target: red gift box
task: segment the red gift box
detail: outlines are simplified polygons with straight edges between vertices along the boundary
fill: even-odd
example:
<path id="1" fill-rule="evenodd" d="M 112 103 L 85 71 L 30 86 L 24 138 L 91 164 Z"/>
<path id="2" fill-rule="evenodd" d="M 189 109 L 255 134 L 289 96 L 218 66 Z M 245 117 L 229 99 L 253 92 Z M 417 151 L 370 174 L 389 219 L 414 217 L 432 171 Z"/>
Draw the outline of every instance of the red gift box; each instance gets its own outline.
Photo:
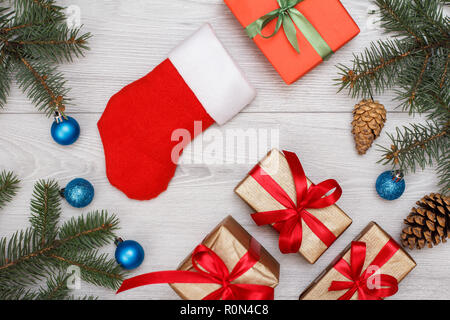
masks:
<path id="1" fill-rule="evenodd" d="M 266 38 L 257 33 L 252 39 L 272 64 L 287 84 L 291 84 L 317 66 L 326 58 L 324 54 L 319 54 L 314 41 L 309 41 L 310 28 L 315 29 L 316 37 L 321 37 L 319 44 L 324 41 L 334 53 L 359 33 L 359 28 L 339 0 L 235 0 L 223 0 L 227 5 L 244 28 L 248 31 L 251 24 L 268 14 L 278 10 L 278 14 L 283 15 L 280 30 L 272 37 Z M 302 14 L 303 23 L 297 23 L 295 28 L 299 51 L 298 53 L 292 44 L 296 40 L 288 41 L 286 29 L 290 29 Z M 266 37 L 275 31 L 280 16 L 269 22 L 261 33 Z M 289 6 L 298 2 L 295 6 Z"/>

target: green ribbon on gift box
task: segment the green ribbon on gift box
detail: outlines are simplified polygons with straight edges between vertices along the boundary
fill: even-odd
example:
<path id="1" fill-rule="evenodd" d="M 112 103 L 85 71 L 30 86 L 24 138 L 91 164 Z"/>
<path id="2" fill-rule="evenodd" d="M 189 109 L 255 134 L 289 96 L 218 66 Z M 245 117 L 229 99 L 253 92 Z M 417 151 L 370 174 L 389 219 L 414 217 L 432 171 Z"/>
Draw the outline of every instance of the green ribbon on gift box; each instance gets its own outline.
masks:
<path id="1" fill-rule="evenodd" d="M 308 41 L 322 58 L 324 60 L 334 52 L 332 50 L 319 33 L 309 21 L 295 6 L 305 0 L 277 0 L 280 8 L 274 10 L 263 16 L 245 28 L 249 37 L 252 39 L 258 34 L 262 37 L 266 39 L 270 38 L 276 35 L 282 27 L 287 38 L 294 49 L 300 54 L 300 50 L 297 37 L 297 31 L 295 25 L 300 30 Z M 262 30 L 274 19 L 278 19 L 276 25 L 274 32 L 270 35 L 266 36 L 262 34 Z"/>

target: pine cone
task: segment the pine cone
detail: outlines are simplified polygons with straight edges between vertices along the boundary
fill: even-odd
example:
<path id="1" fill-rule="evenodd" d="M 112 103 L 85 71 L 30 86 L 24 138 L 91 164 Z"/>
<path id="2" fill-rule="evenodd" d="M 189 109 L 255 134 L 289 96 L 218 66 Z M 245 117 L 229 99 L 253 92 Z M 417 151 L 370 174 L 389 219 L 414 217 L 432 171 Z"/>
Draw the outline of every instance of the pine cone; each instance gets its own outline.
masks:
<path id="1" fill-rule="evenodd" d="M 370 100 L 363 100 L 354 107 L 352 124 L 353 128 L 352 133 L 353 133 L 358 153 L 362 155 L 370 148 L 374 140 L 379 137 L 380 134 L 386 120 L 386 111 L 383 105 L 378 102 L 368 99 Z"/>
<path id="2" fill-rule="evenodd" d="M 419 207 L 413 208 L 411 212 L 403 222 L 408 226 L 403 229 L 401 236 L 403 246 L 408 247 L 412 249 L 416 248 L 421 249 L 426 245 L 430 248 L 442 242 L 446 242 L 447 237 L 450 237 L 450 197 L 432 193 L 429 195 L 424 197 L 416 203 Z"/>

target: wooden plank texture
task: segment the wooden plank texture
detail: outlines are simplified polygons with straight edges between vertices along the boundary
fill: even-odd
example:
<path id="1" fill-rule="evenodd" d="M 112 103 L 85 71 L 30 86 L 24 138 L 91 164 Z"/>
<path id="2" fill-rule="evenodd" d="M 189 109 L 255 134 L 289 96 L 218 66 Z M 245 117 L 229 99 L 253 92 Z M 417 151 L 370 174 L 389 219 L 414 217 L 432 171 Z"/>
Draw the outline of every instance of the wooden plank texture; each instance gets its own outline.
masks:
<path id="1" fill-rule="evenodd" d="M 401 199 L 391 202 L 384 201 L 377 196 L 374 187 L 376 176 L 387 168 L 377 164 L 379 154 L 374 147 L 363 157 L 357 155 L 350 130 L 351 110 L 356 101 L 342 93 L 337 94 L 332 79 L 337 77 L 335 64 L 349 62 L 352 54 L 381 36 L 381 32 L 368 26 L 368 1 L 342 0 L 361 28 L 361 34 L 326 62 L 292 86 L 286 86 L 244 32 L 221 0 L 134 0 L 96 1 L 80 0 L 75 3 L 81 10 L 81 21 L 94 36 L 90 42 L 92 49 L 85 58 L 60 68 L 66 75 L 74 102 L 68 112 L 79 120 L 82 130 L 80 140 L 73 146 L 61 147 L 52 142 L 49 131 L 51 121 L 37 113 L 18 88 L 14 87 L 7 107 L 0 116 L 0 167 L 15 170 L 23 181 L 18 196 L 0 214 L 0 236 L 10 236 L 15 230 L 28 226 L 29 202 L 34 182 L 42 178 L 56 178 L 62 186 L 75 177 L 85 177 L 95 185 L 96 193 L 93 203 L 84 210 L 74 209 L 63 203 L 63 220 L 94 209 L 106 209 L 117 214 L 121 221 L 120 235 L 126 239 L 135 239 L 142 244 L 146 252 L 145 262 L 133 275 L 152 271 L 173 269 L 225 215 L 231 214 L 281 262 L 281 282 L 276 291 L 276 299 L 297 299 L 301 292 L 359 232 L 373 219 L 398 240 L 403 219 L 419 197 L 437 190 L 435 171 L 430 169 L 406 177 L 407 190 Z M 279 147 L 298 153 L 310 179 L 318 182 L 328 178 L 337 178 L 345 191 L 338 205 L 354 220 L 353 224 L 319 260 L 315 265 L 310 265 L 297 255 L 281 255 L 277 247 L 277 234 L 268 227 L 257 227 L 250 218 L 251 209 L 232 191 L 258 159 L 246 154 L 246 146 L 236 146 L 242 164 L 182 164 L 167 191 L 152 201 L 142 202 L 130 200 L 108 183 L 105 174 L 103 151 L 96 124 L 109 97 L 123 86 L 148 72 L 164 58 L 169 50 L 205 22 L 210 22 L 231 53 L 246 72 L 258 91 L 258 97 L 247 109 L 225 126 L 210 128 L 226 136 L 228 130 L 247 129 L 277 130 L 279 134 Z M 411 253 L 419 266 L 401 283 L 399 293 L 391 299 L 448 299 L 450 245 L 442 245 L 431 250 Z M 76 295 L 93 294 L 105 299 L 177 299 L 175 293 L 166 285 L 139 288 L 116 296 L 114 292 L 83 283 Z M 378 143 L 387 144 L 386 132 L 393 132 L 395 127 L 414 121 L 425 121 L 420 117 L 414 119 L 396 109 L 389 93 L 380 98 L 389 111 L 387 124 Z M 203 156 L 201 148 L 188 147 L 183 158 L 199 159 Z M 104 250 L 112 254 L 115 248 L 111 245 Z M 72 1 L 59 1 L 63 5 L 71 5 Z"/>

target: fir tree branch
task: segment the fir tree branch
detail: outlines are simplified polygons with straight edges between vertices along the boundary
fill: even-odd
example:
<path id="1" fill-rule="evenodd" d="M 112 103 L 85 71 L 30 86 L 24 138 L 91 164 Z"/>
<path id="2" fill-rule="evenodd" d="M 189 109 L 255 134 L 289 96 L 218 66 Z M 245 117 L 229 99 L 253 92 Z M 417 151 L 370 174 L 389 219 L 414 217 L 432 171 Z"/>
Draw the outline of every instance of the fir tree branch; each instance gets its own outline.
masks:
<path id="1" fill-rule="evenodd" d="M 0 286 L 25 286 L 30 284 L 34 284 L 40 279 L 46 276 L 49 271 L 48 267 L 48 263 L 45 263 L 45 258 L 44 254 L 51 248 L 41 248 L 39 235 L 31 228 L 26 230 L 19 231 L 14 234 L 8 242 L 6 238 L 0 239 Z"/>
<path id="2" fill-rule="evenodd" d="M 46 76 L 41 76 L 36 70 L 24 57 L 20 57 L 20 59 L 25 66 L 33 75 L 36 79 L 42 86 L 47 92 L 49 96 L 50 96 L 52 101 L 56 106 L 60 106 L 60 101 L 59 97 L 57 97 L 53 91 L 49 86 L 46 81 L 47 80 Z"/>
<path id="3" fill-rule="evenodd" d="M 15 195 L 18 189 L 18 185 L 20 181 L 16 175 L 12 172 L 2 171 L 0 174 L 0 209 L 2 209 L 4 205 L 8 202 L 10 202 Z"/>
<path id="4" fill-rule="evenodd" d="M 37 107 L 39 111 L 44 111 L 49 118 L 57 111 L 64 116 L 65 108 L 69 100 L 66 96 L 68 92 L 63 76 L 56 70 L 55 63 L 70 61 L 75 57 L 82 57 L 88 49 L 87 40 L 92 36 L 88 33 L 81 34 L 81 28 L 71 29 L 66 24 L 64 11 L 62 7 L 57 6 L 53 0 L 12 0 L 0 1 L 0 109 L 5 105 L 13 75 L 16 75 L 19 85 Z M 4 8 L 5 3 L 10 6 Z"/>
<path id="5" fill-rule="evenodd" d="M 87 41 L 91 36 L 90 33 L 80 34 L 81 29 L 70 29 L 65 25 L 47 24 L 45 27 L 29 29 L 18 35 L 18 39 L 13 42 L 18 45 L 18 50 L 22 56 L 27 56 L 43 58 L 58 63 L 67 61 L 72 62 L 74 57 L 80 57 L 84 56 L 84 52 L 88 50 Z"/>
<path id="6" fill-rule="evenodd" d="M 45 111 L 48 117 L 52 116 L 56 112 L 64 113 L 65 107 L 65 102 L 64 95 L 69 91 L 64 86 L 65 82 L 63 79 L 61 74 L 56 72 L 56 68 L 44 63 L 39 65 L 35 64 L 34 67 L 31 62 L 19 55 L 20 67 L 16 73 L 19 84 L 23 91 L 27 92 L 29 98 L 37 105 L 39 110 Z"/>
<path id="7" fill-rule="evenodd" d="M 52 256 L 52 251 L 61 248 L 62 251 L 77 251 L 81 249 L 89 249 L 99 247 L 108 243 L 108 241 L 115 238 L 113 231 L 117 229 L 118 225 L 118 219 L 114 216 L 109 217 L 106 211 L 102 211 L 100 214 L 97 212 L 89 213 L 86 218 L 80 216 L 77 221 L 73 218 L 63 225 L 60 229 L 60 238 L 49 245 L 40 248 L 36 243 L 41 243 L 40 235 L 31 230 L 27 230 L 26 234 L 30 233 L 30 237 L 24 237 L 21 232 L 19 240 L 17 235 L 13 236 L 8 246 L 10 249 L 6 249 L 6 244 L 3 245 L 3 249 L 0 241 L 0 272 L 24 263 L 36 258 Z M 28 242 L 26 253 L 24 256 L 19 254 L 8 258 L 2 256 L 1 251 L 7 251 L 14 252 L 18 245 L 18 243 Z M 7 239 L 4 239 L 5 244 Z"/>
<path id="8" fill-rule="evenodd" d="M 10 268 L 34 258 L 42 256 L 46 253 L 56 248 L 57 247 L 53 245 L 36 250 L 30 250 L 30 248 L 36 248 L 36 242 L 35 238 L 38 238 L 38 235 L 34 233 L 31 229 L 27 229 L 25 232 L 21 231 L 15 234 L 10 241 L 8 246 L 8 250 L 10 253 L 14 252 L 16 248 L 21 244 L 19 243 L 25 243 L 25 248 L 20 248 L 25 250 L 30 253 L 23 255 L 16 255 L 16 258 L 12 257 L 7 258 L 6 254 L 4 260 L 0 267 L 0 271 Z M 20 253 L 23 254 L 23 252 Z"/>
<path id="9" fill-rule="evenodd" d="M 59 235 L 61 246 L 68 247 L 74 247 L 86 249 L 93 249 L 101 247 L 109 243 L 115 239 L 114 231 L 118 229 L 118 220 L 115 215 L 109 216 L 107 211 L 96 211 L 88 213 L 85 217 L 81 216 L 77 218 L 72 218 L 61 226 L 59 233 Z"/>
<path id="10" fill-rule="evenodd" d="M 441 6 L 437 0 L 433 2 L 420 0 L 376 0 L 382 15 L 382 26 L 389 32 L 394 32 L 404 36 L 403 38 L 395 38 L 391 40 L 380 41 L 371 44 L 370 48 L 366 49 L 363 54 L 355 55 L 353 61 L 353 67 L 337 66 L 341 71 L 341 89 L 348 88 L 354 97 L 356 96 L 366 98 L 373 92 L 381 93 L 386 89 L 391 88 L 396 85 L 398 76 L 403 74 L 408 76 L 412 76 L 411 65 L 417 71 L 416 65 L 419 59 L 425 58 L 425 55 L 430 54 L 429 60 L 434 69 L 434 60 L 442 55 L 446 50 L 445 59 L 447 59 L 450 42 L 449 20 L 443 15 Z M 416 74 L 414 79 L 419 79 Z M 422 70 L 422 66 L 418 69 Z"/>
<path id="11" fill-rule="evenodd" d="M 444 85 L 440 87 L 440 80 L 442 76 L 442 71 L 445 67 L 448 50 L 440 49 L 443 52 L 438 54 L 435 52 L 432 56 L 429 52 L 430 57 L 427 61 L 426 56 L 422 57 L 423 64 L 418 57 L 415 61 L 408 64 L 408 69 L 400 73 L 397 78 L 395 91 L 398 96 L 394 99 L 403 102 L 399 105 L 403 110 L 407 110 L 411 114 L 419 113 L 420 114 L 427 112 L 430 119 L 435 119 L 436 114 L 439 118 L 443 112 L 448 112 L 449 102 L 448 95 L 448 82 L 444 81 Z"/>
<path id="12" fill-rule="evenodd" d="M 85 42 L 84 40 L 69 38 L 71 39 L 63 40 L 26 40 L 14 42 L 22 45 L 69 45 L 80 44 L 84 44 Z"/>
<path id="13" fill-rule="evenodd" d="M 41 244 L 43 247 L 48 243 L 52 243 L 58 234 L 57 224 L 61 213 L 60 203 L 59 186 L 55 181 L 44 181 L 42 180 L 35 184 L 33 194 L 33 198 L 31 201 L 31 211 L 32 213 L 30 219 L 31 225 L 41 238 Z"/>
<path id="14" fill-rule="evenodd" d="M 12 14 L 8 8 L 0 7 L 0 33 L 2 33 L 3 28 L 4 28 L 9 24 L 11 20 Z"/>
<path id="15" fill-rule="evenodd" d="M 443 88 L 447 77 L 448 67 L 450 58 L 450 54 L 448 54 L 447 57 L 445 65 L 441 78 L 440 84 L 440 88 Z"/>
<path id="16" fill-rule="evenodd" d="M 11 32 L 18 31 L 20 31 L 22 35 L 26 30 L 22 30 L 25 29 L 34 27 L 40 29 L 50 24 L 56 26 L 60 25 L 59 24 L 51 19 L 46 20 L 30 22 L 21 22 L 15 21 L 15 23 L 13 23 L 5 27 L 1 28 L 0 29 L 0 34 L 7 34 Z"/>
<path id="17" fill-rule="evenodd" d="M 390 163 L 397 166 L 406 173 L 409 171 L 415 172 L 417 165 L 423 169 L 427 165 L 431 165 L 433 161 L 438 161 L 449 152 L 448 137 L 448 127 L 442 127 L 435 123 L 427 123 L 426 125 L 414 124 L 409 127 L 403 127 L 403 131 L 397 128 L 397 132 L 396 136 L 388 135 L 391 140 L 392 144 L 390 149 L 380 146 L 380 149 L 383 153 L 383 157 L 379 162 L 386 164 Z"/>
<path id="18" fill-rule="evenodd" d="M 21 287 L 4 287 L 6 288 L 1 288 L 0 293 L 0 300 L 31 300 L 36 299 L 37 295 L 37 294 L 29 289 L 28 289 Z"/>
<path id="19" fill-rule="evenodd" d="M 441 131 L 438 133 L 433 135 L 422 140 L 416 141 L 413 144 L 406 147 L 402 149 L 397 149 L 394 145 L 392 152 L 392 156 L 394 160 L 394 161 L 397 165 L 399 162 L 399 156 L 402 154 L 408 153 L 418 148 L 425 149 L 427 144 L 431 143 L 434 140 L 439 139 L 449 134 L 445 131 Z"/>
<path id="20" fill-rule="evenodd" d="M 415 29 L 414 24 L 411 23 L 410 0 L 377 0 L 376 3 L 380 9 L 382 17 L 382 27 L 389 31 L 393 32 L 397 32 L 401 34 L 405 33 L 410 36 L 414 38 L 418 43 L 422 44 L 424 41 L 418 33 Z"/>
<path id="21" fill-rule="evenodd" d="M 95 211 L 83 216 L 69 220 L 58 229 L 57 225 L 60 214 L 59 188 L 56 182 L 40 180 L 35 186 L 31 203 L 32 215 L 30 219 L 32 228 L 16 232 L 8 241 L 5 237 L 0 239 L 0 299 L 77 299 L 69 294 L 67 268 L 71 266 L 79 266 L 81 273 L 81 279 L 106 288 L 117 289 L 124 277 L 125 272 L 113 259 L 109 259 L 108 255 L 99 253 L 97 249 L 111 242 L 115 237 L 114 232 L 118 227 L 118 220 L 114 215 L 110 215 L 105 211 L 100 212 Z M 30 290 L 29 286 L 33 286 L 45 280 L 46 284 L 36 292 Z M 93 296 L 84 296 L 79 299 L 93 299 Z"/>
<path id="22" fill-rule="evenodd" d="M 116 230 L 118 221 L 113 217 L 115 221 L 114 223 L 107 223 L 97 226 L 89 228 L 85 228 L 85 224 L 77 225 L 74 219 L 72 221 L 61 227 L 60 234 L 66 234 L 67 236 L 56 241 L 52 244 L 36 250 L 26 250 L 30 251 L 28 254 L 14 258 L 4 259 L 3 264 L 0 255 L 0 271 L 10 268 L 34 258 L 51 255 L 51 251 L 58 249 L 60 247 L 66 246 L 65 249 L 75 249 L 77 244 L 86 248 L 91 248 L 98 247 L 100 243 L 107 244 L 106 238 L 114 239 L 115 237 L 111 230 Z M 22 235 L 23 231 L 13 236 L 13 239 L 20 238 L 19 240 L 12 240 L 13 245 L 9 244 L 8 248 L 14 246 L 14 244 L 24 242 L 30 242 L 22 239 L 27 239 L 27 236 Z M 39 235 L 30 229 L 25 232 L 26 234 L 31 233 L 30 240 L 36 238 L 40 239 Z M 73 234 L 69 234 L 75 228 L 82 229 L 84 230 Z M 27 248 L 37 247 L 30 244 Z M 83 217 L 81 216 L 79 221 L 84 221 Z M 13 249 L 9 251 L 15 251 Z M 36 240 L 33 241 L 35 244 Z M 0 249 L 2 248 L 0 244 Z"/>
<path id="23" fill-rule="evenodd" d="M 397 41 L 386 40 L 371 44 L 370 49 L 366 49 L 365 53 L 359 56 L 354 56 L 353 67 L 351 68 L 341 65 L 337 66 L 341 71 L 341 78 L 342 84 L 339 92 L 345 88 L 349 88 L 353 96 L 359 96 L 366 97 L 369 92 L 373 91 L 380 92 L 393 86 L 399 72 L 403 66 L 400 62 L 404 63 L 404 61 L 407 57 L 411 61 L 416 59 L 416 55 L 428 50 L 440 47 L 450 47 L 450 41 L 433 43 L 425 45 L 417 46 L 412 47 L 409 43 L 402 41 Z M 374 89 L 372 83 L 376 83 Z"/>
<path id="24" fill-rule="evenodd" d="M 450 192 L 450 155 L 448 152 L 444 157 L 444 158 L 438 166 L 437 171 L 439 179 L 439 183 L 438 184 L 441 188 L 441 192 L 444 194 L 448 195 Z"/>
<path id="25" fill-rule="evenodd" d="M 427 52 L 424 60 L 423 65 L 417 80 L 416 81 L 414 85 L 409 99 L 409 103 L 412 104 L 413 104 L 416 98 L 417 91 L 420 86 L 422 83 L 423 78 L 424 74 L 429 62 L 430 58 L 430 54 L 428 53 Z"/>
<path id="26" fill-rule="evenodd" d="M 24 287 L 16 286 L 0 287 L 0 300 L 92 300 L 96 299 L 92 296 L 84 296 L 79 298 L 69 295 L 70 291 L 67 285 L 67 281 L 70 275 L 63 275 L 62 273 L 58 275 L 50 275 L 45 282 L 45 286 L 41 286 L 37 292 L 35 292 L 30 289 Z"/>
<path id="27" fill-rule="evenodd" d="M 60 274 L 56 276 L 50 276 L 47 280 L 46 287 L 41 287 L 37 296 L 36 297 L 37 300 L 63 300 L 68 298 L 70 290 L 67 286 L 67 281 L 70 276 Z"/>
<path id="28" fill-rule="evenodd" d="M 446 37 L 447 38 L 449 37 L 448 30 L 446 32 L 446 18 L 443 12 L 442 2 L 438 1 L 418 0 L 414 0 L 414 4 L 413 8 L 416 12 L 416 16 L 420 18 L 414 22 L 424 27 L 427 31 L 438 29 L 442 38 Z"/>
<path id="29" fill-rule="evenodd" d="M 51 11 L 56 9 L 52 6 L 53 2 L 53 1 L 48 2 L 50 1 L 36 0 L 29 0 L 27 1 L 31 1 L 37 5 L 45 9 Z"/>
<path id="30" fill-rule="evenodd" d="M 12 31 L 18 30 L 29 27 L 33 26 L 35 24 L 29 23 L 26 24 L 18 25 L 4 28 L 0 29 L 0 33 L 8 33 Z"/>
<path id="31" fill-rule="evenodd" d="M 0 44 L 0 109 L 2 109 L 6 103 L 7 99 L 7 97 L 9 94 L 11 81 L 11 77 L 12 63 L 10 57 L 7 56 L 4 47 L 3 48 Z"/>
<path id="32" fill-rule="evenodd" d="M 80 268 L 81 272 L 81 278 L 85 281 L 92 283 L 96 285 L 110 288 L 116 290 L 120 285 L 123 280 L 124 271 L 113 259 L 108 259 L 107 254 L 99 254 L 97 250 L 85 251 L 81 253 L 75 252 L 70 252 L 61 250 L 59 253 L 51 254 L 50 257 L 54 259 L 59 263 L 61 263 L 67 267 L 72 266 L 76 266 Z"/>
<path id="33" fill-rule="evenodd" d="M 62 22 L 64 18 L 63 8 L 55 5 L 55 2 L 51 0 L 12 0 L 14 6 L 15 16 L 16 17 L 15 22 L 17 24 L 22 24 L 23 22 L 34 23 L 41 23 L 47 21 Z"/>

